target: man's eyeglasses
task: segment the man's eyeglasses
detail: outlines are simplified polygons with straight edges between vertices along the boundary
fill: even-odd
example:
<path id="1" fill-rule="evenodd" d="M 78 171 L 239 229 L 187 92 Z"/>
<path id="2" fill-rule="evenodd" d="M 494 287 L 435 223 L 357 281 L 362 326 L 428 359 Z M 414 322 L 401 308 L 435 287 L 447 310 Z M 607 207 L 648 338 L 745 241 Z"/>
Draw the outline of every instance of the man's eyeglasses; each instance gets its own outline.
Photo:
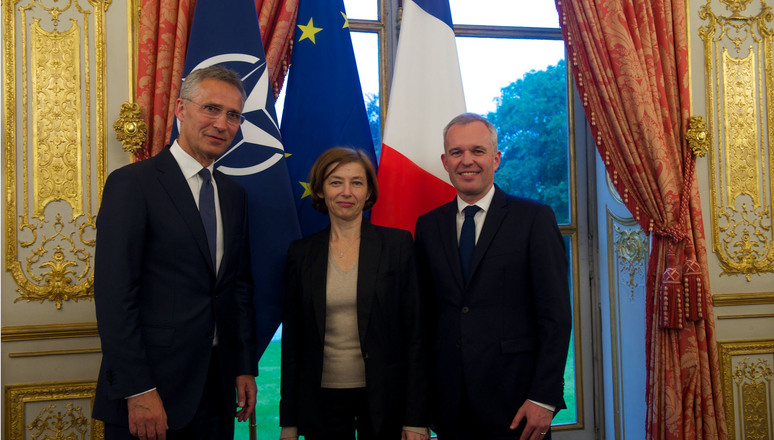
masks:
<path id="1" fill-rule="evenodd" d="M 239 126 L 244 121 L 245 117 L 240 113 L 232 111 L 226 111 L 222 108 L 216 105 L 210 104 L 200 104 L 188 98 L 182 98 L 185 100 L 197 105 L 201 110 L 204 115 L 211 119 L 217 119 L 225 112 L 227 124 L 228 123 L 235 126 Z"/>

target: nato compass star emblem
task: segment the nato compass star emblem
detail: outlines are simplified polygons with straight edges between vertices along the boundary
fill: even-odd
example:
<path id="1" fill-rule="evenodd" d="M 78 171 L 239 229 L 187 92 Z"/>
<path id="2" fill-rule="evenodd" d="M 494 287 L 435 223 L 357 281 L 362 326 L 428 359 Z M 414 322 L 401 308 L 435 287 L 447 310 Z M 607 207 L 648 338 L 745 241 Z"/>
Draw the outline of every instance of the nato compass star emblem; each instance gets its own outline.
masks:
<path id="1" fill-rule="evenodd" d="M 215 163 L 219 171 L 232 176 L 244 176 L 256 174 L 266 170 L 281 161 L 285 154 L 275 112 L 273 97 L 270 93 L 269 74 L 265 60 L 252 55 L 237 53 L 230 53 L 211 57 L 203 61 L 192 70 L 218 64 L 222 64 L 240 74 L 247 94 L 243 110 L 245 118 L 231 146 Z"/>

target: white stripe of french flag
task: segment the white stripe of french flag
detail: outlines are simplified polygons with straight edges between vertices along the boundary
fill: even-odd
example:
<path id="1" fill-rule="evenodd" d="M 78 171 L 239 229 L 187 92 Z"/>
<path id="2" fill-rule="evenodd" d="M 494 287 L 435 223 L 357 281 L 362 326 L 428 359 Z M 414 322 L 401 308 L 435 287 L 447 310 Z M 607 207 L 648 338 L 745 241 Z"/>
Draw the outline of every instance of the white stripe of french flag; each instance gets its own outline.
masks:
<path id="1" fill-rule="evenodd" d="M 455 192 L 442 165 L 443 141 L 442 130 L 452 118 L 466 111 L 456 45 L 448 0 L 404 0 L 403 15 L 386 120 L 378 176 L 380 194 L 379 199 L 372 212 L 373 223 L 414 231 L 417 216 L 453 199 Z"/>

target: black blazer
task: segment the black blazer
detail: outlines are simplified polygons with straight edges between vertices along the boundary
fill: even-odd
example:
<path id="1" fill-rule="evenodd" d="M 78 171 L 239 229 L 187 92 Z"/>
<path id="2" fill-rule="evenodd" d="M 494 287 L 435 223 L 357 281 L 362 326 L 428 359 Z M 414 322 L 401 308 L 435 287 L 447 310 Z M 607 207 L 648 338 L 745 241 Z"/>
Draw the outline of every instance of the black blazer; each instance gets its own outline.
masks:
<path id="1" fill-rule="evenodd" d="M 257 357 L 253 286 L 250 270 L 245 191 L 217 170 L 213 175 L 217 184 L 223 227 L 224 254 L 216 277 L 200 215 L 189 186 L 171 152 L 166 148 L 155 157 L 123 167 L 111 173 L 107 180 L 98 217 L 95 262 L 95 303 L 103 356 L 99 374 L 93 414 L 95 418 L 115 424 L 127 425 L 126 397 L 149 390 L 156 387 L 163 401 L 170 429 L 178 429 L 188 424 L 193 417 L 204 388 L 216 325 L 224 389 L 230 405 L 227 409 L 232 415 L 235 410 L 235 377 L 242 374 L 257 375 Z"/>
<path id="2" fill-rule="evenodd" d="M 459 259 L 456 228 L 457 199 L 419 217 L 416 226 L 417 257 L 423 291 L 429 293 L 432 329 L 430 333 L 434 365 L 431 369 L 434 382 L 434 420 L 440 427 L 459 416 L 461 390 L 464 386 L 478 418 L 490 429 L 506 431 L 517 411 L 526 399 L 565 408 L 563 397 L 563 376 L 572 324 L 567 266 L 564 242 L 550 207 L 525 199 L 511 197 L 497 187 L 474 251 L 468 283 L 463 281 Z"/>
<path id="3" fill-rule="evenodd" d="M 363 218 L 359 255 L 357 289 L 357 318 L 361 350 L 364 361 L 370 412 L 376 432 L 396 432 L 399 437 L 401 426 L 427 426 L 425 411 L 427 394 L 425 353 L 418 286 L 412 238 L 407 231 L 376 226 Z M 325 328 L 326 286 L 330 227 L 309 237 L 293 242 L 289 248 L 285 275 L 286 287 L 282 342 L 282 361 L 280 426 L 297 426 L 301 435 L 320 433 L 320 396 Z"/>

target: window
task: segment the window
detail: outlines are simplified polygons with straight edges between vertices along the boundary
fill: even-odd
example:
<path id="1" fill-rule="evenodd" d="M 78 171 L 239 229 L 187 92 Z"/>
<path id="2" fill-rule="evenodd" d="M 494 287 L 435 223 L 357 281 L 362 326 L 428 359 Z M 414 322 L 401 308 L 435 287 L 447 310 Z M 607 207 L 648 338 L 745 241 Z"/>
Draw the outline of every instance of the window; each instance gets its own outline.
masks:
<path id="1" fill-rule="evenodd" d="M 528 2 L 508 0 L 450 0 L 467 109 L 487 117 L 498 129 L 502 161 L 494 179 L 506 192 L 538 200 L 552 206 L 564 238 L 571 270 L 569 274 L 575 323 L 565 374 L 565 398 L 568 409 L 559 412 L 554 421 L 555 437 L 593 438 L 593 393 L 583 397 L 583 380 L 591 390 L 591 328 L 589 320 L 581 320 L 581 314 L 590 315 L 588 285 L 580 283 L 580 271 L 588 268 L 588 262 L 578 256 L 588 255 L 586 236 L 586 219 L 585 144 L 575 144 L 575 139 L 586 140 L 582 132 L 586 127 L 582 112 L 574 110 L 574 89 L 569 86 L 563 41 L 554 0 L 535 0 Z M 375 147 L 379 157 L 382 120 L 385 115 L 394 55 L 397 44 L 400 11 L 397 0 L 344 0 L 346 8 L 363 92 Z M 279 331 L 260 363 L 258 429 L 258 439 L 277 439 L 279 433 L 277 409 L 279 397 Z M 248 438 L 246 425 L 241 434 L 238 427 L 237 438 Z M 278 113 L 282 102 L 282 95 L 278 101 Z"/>

